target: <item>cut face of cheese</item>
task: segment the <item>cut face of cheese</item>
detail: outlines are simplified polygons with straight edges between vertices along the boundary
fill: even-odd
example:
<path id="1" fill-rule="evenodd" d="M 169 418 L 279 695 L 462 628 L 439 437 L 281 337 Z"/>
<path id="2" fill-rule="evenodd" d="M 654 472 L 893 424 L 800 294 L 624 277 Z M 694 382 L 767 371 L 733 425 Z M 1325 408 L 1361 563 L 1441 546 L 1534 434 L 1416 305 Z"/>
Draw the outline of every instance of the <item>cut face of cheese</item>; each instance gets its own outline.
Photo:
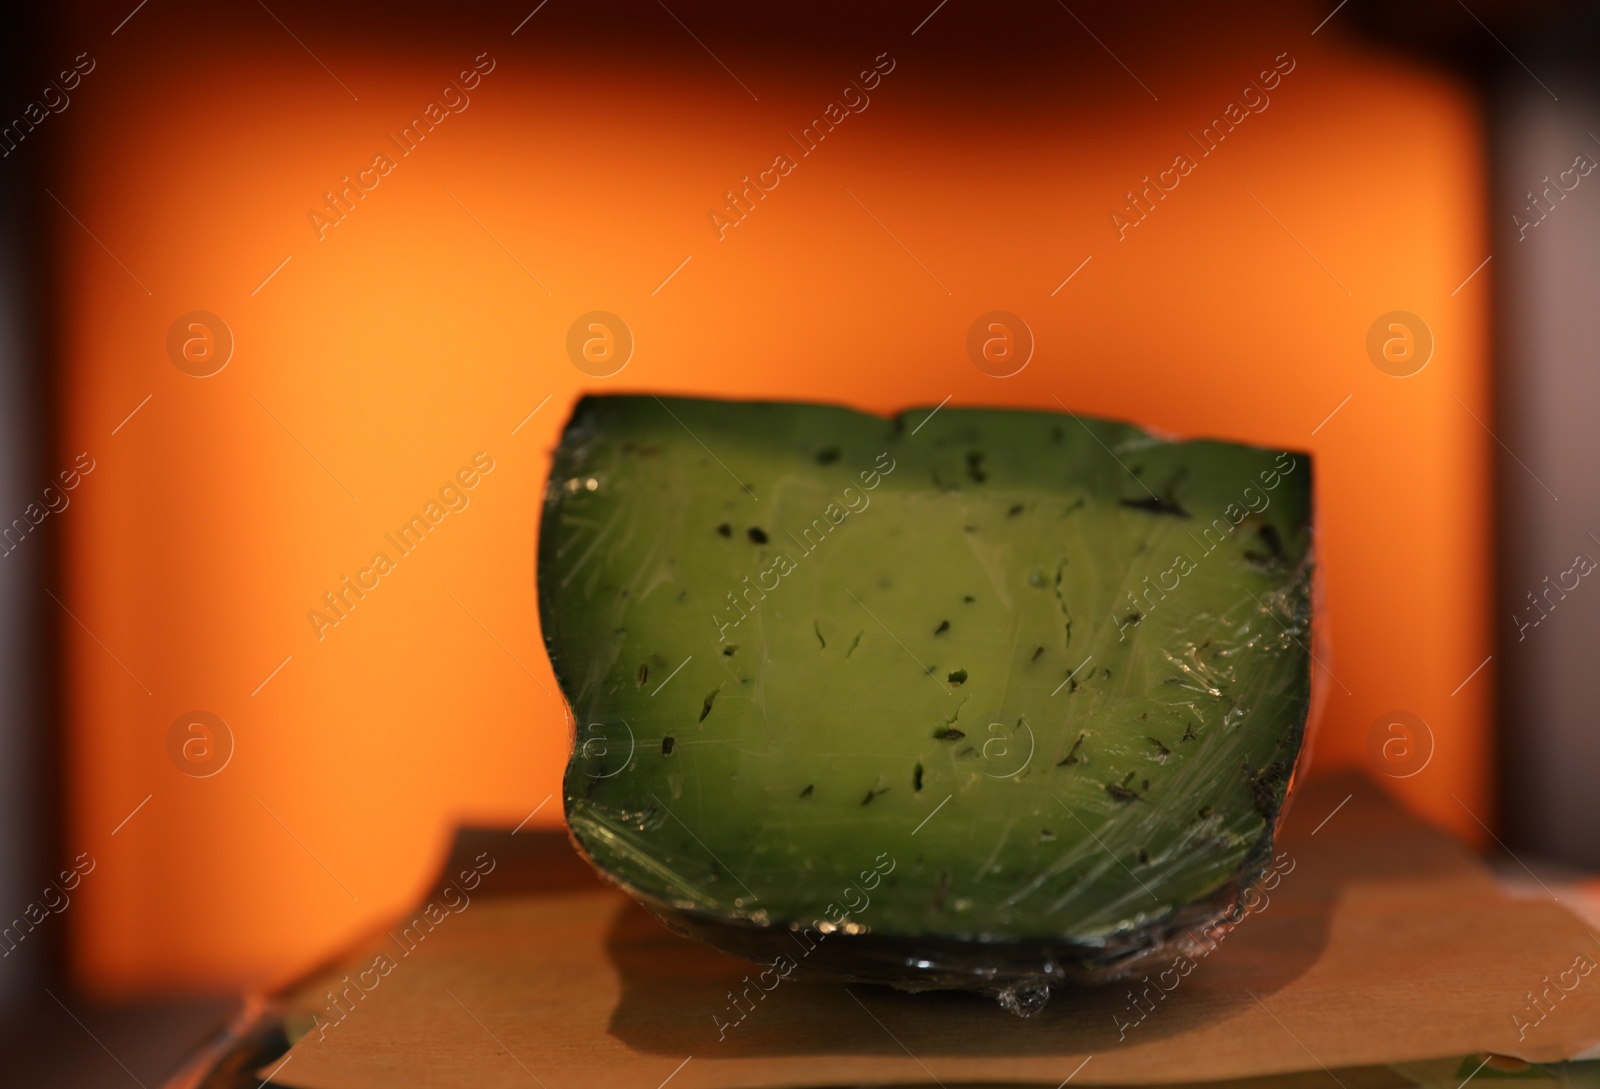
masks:
<path id="1" fill-rule="evenodd" d="M 1311 465 L 1308 456 L 1213 441 L 1169 442 L 1124 424 L 1048 412 L 946 407 L 884 419 L 832 406 L 644 397 L 588 397 L 578 404 L 556 455 L 541 524 L 537 578 L 547 648 L 575 722 L 564 797 L 571 834 L 593 863 L 676 929 L 757 961 L 789 955 L 810 971 L 913 988 L 971 987 L 1026 1008 L 1054 981 L 1109 979 L 1234 911 L 1246 886 L 1271 864 L 1274 826 L 1300 750 L 1310 698 Z"/>

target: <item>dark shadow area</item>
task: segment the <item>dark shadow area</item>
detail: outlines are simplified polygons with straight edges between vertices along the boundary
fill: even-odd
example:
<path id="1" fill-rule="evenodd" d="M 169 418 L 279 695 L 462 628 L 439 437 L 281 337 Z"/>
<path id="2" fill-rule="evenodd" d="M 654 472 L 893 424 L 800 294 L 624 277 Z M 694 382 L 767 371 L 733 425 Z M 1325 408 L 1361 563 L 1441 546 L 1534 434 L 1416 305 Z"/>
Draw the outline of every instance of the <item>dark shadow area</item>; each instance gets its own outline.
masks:
<path id="1" fill-rule="evenodd" d="M 191 998 L 143 1001 L 136 1004 L 98 1005 L 71 993 L 52 990 L 59 1003 L 41 989 L 38 1002 L 0 1021 L 0 1083 L 10 1086 L 69 1087 L 73 1089 L 126 1089 L 136 1080 L 151 1089 L 164 1083 L 205 1036 L 221 1022 L 238 1002 L 217 998 Z"/>
<path id="2" fill-rule="evenodd" d="M 494 862 L 494 869 L 484 878 L 481 890 L 472 894 L 491 898 L 558 893 L 579 890 L 591 890 L 605 884 L 600 876 L 577 851 L 565 831 L 558 829 L 531 829 L 519 832 L 479 827 L 463 827 L 458 830 L 439 877 L 423 901 L 431 899 L 461 873 L 474 870 L 474 864 L 484 855 Z"/>
<path id="3" fill-rule="evenodd" d="M 1157 1006 L 1134 1031 L 1124 1032 L 1117 1021 L 1132 1022 L 1128 984 L 1056 990 L 1042 1012 L 1025 1020 L 1005 1011 L 994 1001 L 974 993 L 949 991 L 908 994 L 882 986 L 853 985 L 803 978 L 798 972 L 764 990 L 756 966 L 679 938 L 636 904 L 620 907 L 607 938 L 608 952 L 622 979 L 623 993 L 609 1030 L 632 1047 L 666 1056 L 691 1048 L 724 1057 L 849 1053 L 898 1057 L 907 1049 L 919 1056 L 1007 1056 L 1072 1055 L 1109 1051 L 1229 1018 L 1253 1002 L 1241 988 L 1231 995 L 1203 982 L 1208 969 L 1215 969 L 1230 939 L 1168 994 L 1158 998 L 1152 983 L 1151 1001 Z M 1273 980 L 1259 984 L 1269 992 L 1303 971 L 1314 955 L 1296 963 L 1281 963 Z M 863 1032 L 863 1009 L 882 1024 L 884 1031 Z"/>

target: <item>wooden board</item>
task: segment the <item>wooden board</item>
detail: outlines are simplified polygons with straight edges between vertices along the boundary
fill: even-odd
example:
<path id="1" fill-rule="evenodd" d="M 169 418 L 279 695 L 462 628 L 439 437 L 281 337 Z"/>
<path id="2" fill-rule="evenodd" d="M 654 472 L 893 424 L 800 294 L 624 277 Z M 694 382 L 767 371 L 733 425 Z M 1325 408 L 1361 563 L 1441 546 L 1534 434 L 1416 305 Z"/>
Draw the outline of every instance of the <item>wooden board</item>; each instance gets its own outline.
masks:
<path id="1" fill-rule="evenodd" d="M 1059 992 L 1036 1018 L 1024 1021 L 973 995 L 899 993 L 778 976 L 672 934 L 625 896 L 601 885 L 567 853 L 525 836 L 468 838 L 450 866 L 458 887 L 441 886 L 425 910 L 290 996 L 291 1024 L 310 1031 L 258 1076 L 301 1089 L 459 1089 L 537 1084 L 553 1089 L 594 1083 L 702 1089 L 748 1086 L 1013 1083 L 1050 1085 L 1202 1082 L 1443 1059 L 1487 1052 L 1544 1062 L 1571 1057 L 1600 1042 L 1600 971 L 1600 938 L 1558 902 L 1510 899 L 1481 864 L 1454 841 L 1410 819 L 1360 780 L 1307 783 L 1284 826 L 1277 880 L 1234 931 L 1189 967 L 1110 987 Z M 470 888 L 473 860 L 485 874 Z"/>

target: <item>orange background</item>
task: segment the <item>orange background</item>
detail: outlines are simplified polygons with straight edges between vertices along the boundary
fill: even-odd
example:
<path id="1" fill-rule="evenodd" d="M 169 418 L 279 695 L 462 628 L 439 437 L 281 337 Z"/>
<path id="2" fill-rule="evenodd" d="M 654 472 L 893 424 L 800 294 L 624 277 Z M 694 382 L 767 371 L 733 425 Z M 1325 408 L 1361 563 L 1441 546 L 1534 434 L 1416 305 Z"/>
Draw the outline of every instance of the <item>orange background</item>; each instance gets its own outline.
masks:
<path id="1" fill-rule="evenodd" d="M 1312 28 L 1325 11 L 1260 5 L 1230 25 L 1166 25 L 1159 36 L 1117 14 L 1075 6 L 1118 61 L 1061 10 L 1033 13 L 1049 42 L 952 63 L 974 12 L 906 10 L 892 35 L 846 37 L 823 58 L 782 59 L 721 16 L 673 7 L 750 93 L 655 4 L 628 9 L 650 40 L 617 54 L 581 14 L 507 12 L 476 27 L 377 42 L 302 6 L 273 5 L 316 59 L 263 13 L 223 27 L 204 10 L 143 10 L 115 37 L 84 15 L 98 67 L 75 93 L 59 200 L 83 223 L 46 203 L 58 255 L 65 466 L 79 450 L 97 459 L 65 515 L 68 678 L 69 845 L 98 859 L 70 915 L 76 971 L 102 993 L 280 979 L 397 912 L 423 890 L 457 822 L 530 823 L 557 825 L 568 730 L 538 633 L 533 564 L 541 488 L 564 415 L 586 389 L 839 401 L 879 412 L 942 401 L 1053 407 L 1315 453 L 1330 690 L 1313 771 L 1364 766 L 1367 730 L 1380 713 L 1409 709 L 1430 723 L 1438 748 L 1420 776 L 1383 783 L 1426 817 L 1476 841 L 1490 815 L 1493 664 L 1450 695 L 1489 652 L 1488 443 L 1487 269 L 1450 294 L 1485 255 L 1483 137 L 1471 101 L 1451 83 Z M 1144 175 L 1164 168 L 1251 78 L 1286 50 L 1297 63 L 1270 99 L 1121 242 L 1107 217 Z M 496 461 L 470 499 L 320 640 L 306 614 L 359 568 L 479 450 Z M 319 241 L 307 214 L 484 50 L 497 65 L 425 142 Z M 964 355 L 968 325 L 992 308 L 1020 313 L 1038 338 L 1032 364 L 1008 380 L 985 376 Z M 1366 358 L 1367 326 L 1396 308 L 1423 315 L 1437 338 L 1433 362 L 1415 378 L 1389 378 Z M 638 343 L 626 371 L 589 379 L 565 358 L 567 325 L 593 308 L 621 314 Z M 238 343 L 225 371 L 197 380 L 168 361 L 164 340 L 176 315 L 198 308 L 221 315 Z M 173 719 L 198 708 L 225 719 L 237 744 L 231 763 L 211 779 L 183 775 L 166 754 Z M 789 140 L 882 51 L 897 61 L 865 109 L 803 159 Z M 724 194 L 785 150 L 800 164 L 721 242 L 708 218 Z"/>

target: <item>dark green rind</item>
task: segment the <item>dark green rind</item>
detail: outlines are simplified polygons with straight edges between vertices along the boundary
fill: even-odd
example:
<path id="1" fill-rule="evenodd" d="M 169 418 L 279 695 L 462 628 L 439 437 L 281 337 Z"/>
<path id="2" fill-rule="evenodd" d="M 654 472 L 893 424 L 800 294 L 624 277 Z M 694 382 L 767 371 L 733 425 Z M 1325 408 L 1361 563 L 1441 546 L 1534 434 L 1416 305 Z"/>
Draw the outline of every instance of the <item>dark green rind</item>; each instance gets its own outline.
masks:
<path id="1" fill-rule="evenodd" d="M 791 955 L 807 970 L 913 988 L 961 986 L 1006 993 L 1052 981 L 1109 979 L 1236 909 L 1241 889 L 1271 862 L 1273 827 L 1300 747 L 1310 694 L 1311 459 L 1213 441 L 1170 443 L 1127 425 L 1043 412 L 977 409 L 912 410 L 890 421 L 830 406 L 618 396 L 582 400 L 556 453 L 540 531 L 539 598 L 547 648 L 577 725 L 564 791 L 571 834 L 596 866 L 678 930 L 756 961 Z M 728 605 L 728 592 L 745 593 L 747 618 Z"/>

